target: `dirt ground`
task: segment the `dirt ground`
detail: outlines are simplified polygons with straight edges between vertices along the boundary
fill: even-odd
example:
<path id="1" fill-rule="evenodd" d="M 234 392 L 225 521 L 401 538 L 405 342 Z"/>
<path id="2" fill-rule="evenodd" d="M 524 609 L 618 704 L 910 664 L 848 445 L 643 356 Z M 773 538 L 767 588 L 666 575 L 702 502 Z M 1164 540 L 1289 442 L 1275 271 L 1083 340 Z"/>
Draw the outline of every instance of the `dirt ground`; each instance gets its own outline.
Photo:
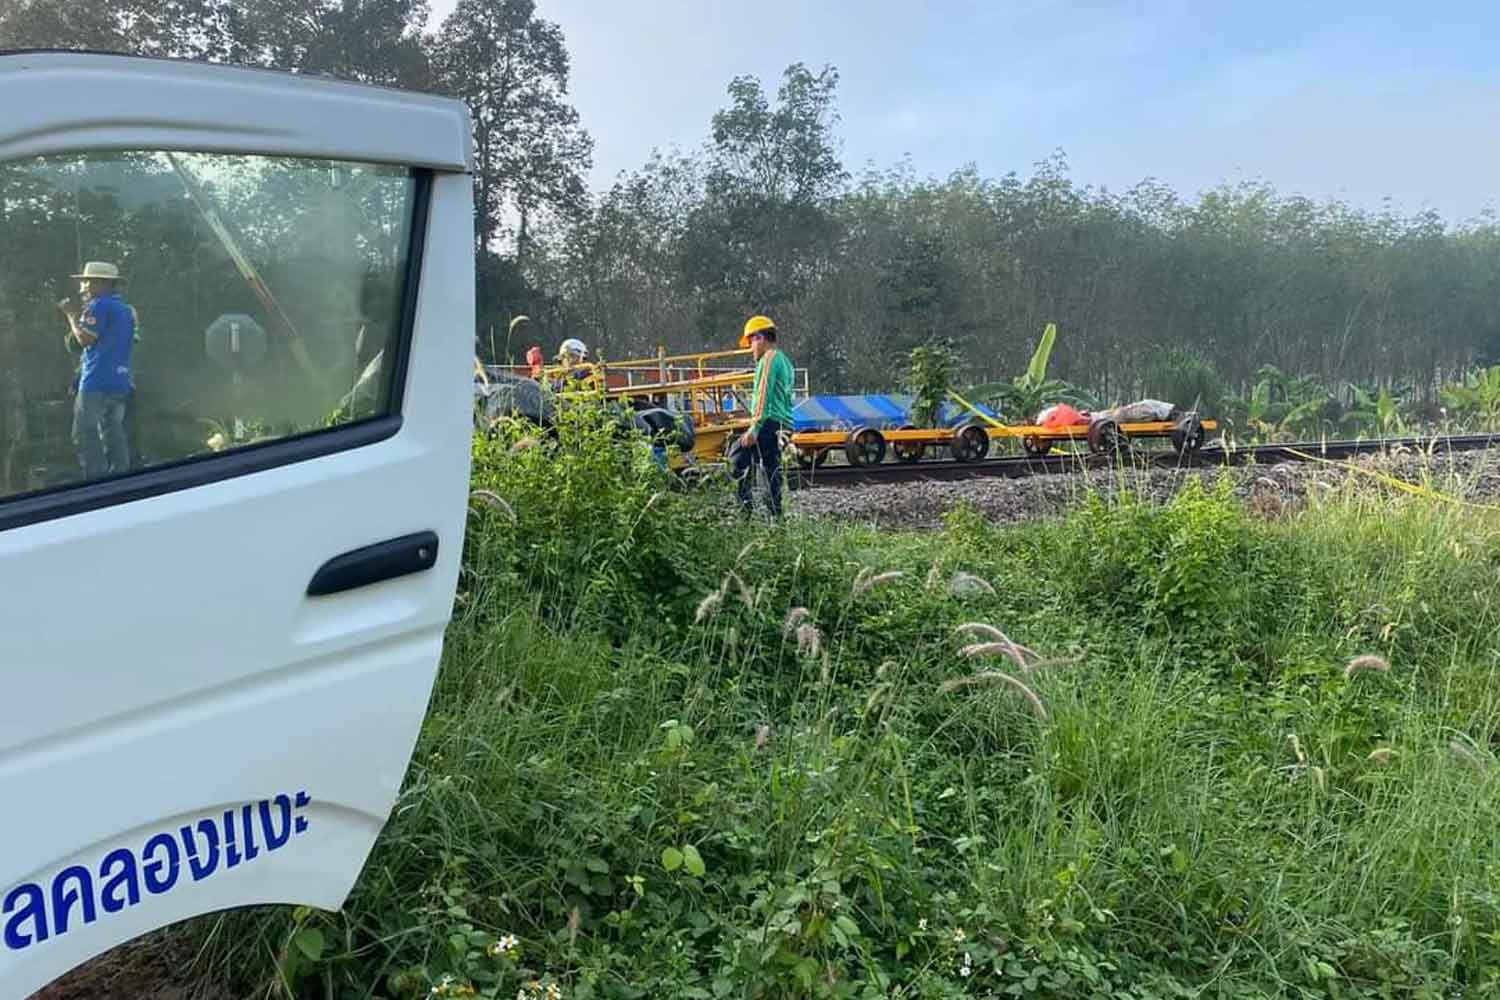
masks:
<path id="1" fill-rule="evenodd" d="M 29 1000 L 246 1000 L 201 984 L 186 982 L 182 973 L 193 956 L 166 934 L 148 936 L 126 944 L 75 970 L 33 995 Z"/>

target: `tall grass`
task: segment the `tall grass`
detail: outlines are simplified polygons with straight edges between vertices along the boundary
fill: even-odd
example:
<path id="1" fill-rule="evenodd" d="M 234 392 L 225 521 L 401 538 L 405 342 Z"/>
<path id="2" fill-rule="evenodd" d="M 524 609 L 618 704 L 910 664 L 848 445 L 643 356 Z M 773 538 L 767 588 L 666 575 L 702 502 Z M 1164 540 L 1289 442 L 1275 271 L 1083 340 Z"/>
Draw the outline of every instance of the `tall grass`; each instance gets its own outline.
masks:
<path id="1" fill-rule="evenodd" d="M 778 527 L 737 521 L 727 495 L 680 492 L 582 418 L 553 443 L 511 454 L 505 441 L 477 445 L 476 484 L 507 504 L 475 503 L 463 587 L 437 690 L 402 797 L 351 902 L 338 916 L 268 910 L 211 924 L 202 970 L 269 995 L 380 997 L 444 995 L 611 997 L 1423 997 L 1491 995 L 1500 988 L 1500 689 L 1498 521 L 1486 512 L 1348 488 L 1283 519 L 1252 518 L 1228 492 L 1190 488 L 1168 505 L 1098 500 L 1062 521 L 1000 530 L 961 510 L 940 534 L 887 533 L 794 520 Z M 310 927 L 331 944 L 312 961 L 297 943 Z"/>

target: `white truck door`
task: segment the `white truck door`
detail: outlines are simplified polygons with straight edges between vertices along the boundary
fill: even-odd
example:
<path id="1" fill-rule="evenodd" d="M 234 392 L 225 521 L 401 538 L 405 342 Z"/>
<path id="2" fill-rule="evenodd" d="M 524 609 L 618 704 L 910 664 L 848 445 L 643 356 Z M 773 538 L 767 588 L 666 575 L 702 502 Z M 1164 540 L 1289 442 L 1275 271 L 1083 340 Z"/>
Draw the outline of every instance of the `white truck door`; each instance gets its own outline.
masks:
<path id="1" fill-rule="evenodd" d="M 98 54 L 23 53 L 0 55 L 0 649 L 0 998 L 22 998 L 84 960 L 147 931 L 197 914 L 254 903 L 341 906 L 394 803 L 428 701 L 458 576 L 470 458 L 473 273 L 470 119 L 459 102 L 284 74 Z"/>

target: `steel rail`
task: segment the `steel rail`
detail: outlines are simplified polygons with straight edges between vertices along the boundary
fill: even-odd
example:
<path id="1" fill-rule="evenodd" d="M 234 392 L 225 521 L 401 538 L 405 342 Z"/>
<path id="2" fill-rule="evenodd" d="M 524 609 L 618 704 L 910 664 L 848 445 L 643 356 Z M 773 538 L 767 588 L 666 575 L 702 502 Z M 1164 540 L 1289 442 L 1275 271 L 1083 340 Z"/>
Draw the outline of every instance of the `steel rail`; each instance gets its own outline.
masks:
<path id="1" fill-rule="evenodd" d="M 1440 454 L 1487 449 L 1500 445 L 1500 433 L 1383 439 L 1318 441 L 1225 448 L 1207 447 L 1181 456 L 1175 452 L 1130 449 L 1117 455 L 1069 453 L 1039 457 L 1009 456 L 972 462 L 959 462 L 934 459 L 912 462 L 887 462 L 877 466 L 839 466 L 805 469 L 790 464 L 787 469 L 787 483 L 796 488 L 830 488 L 925 481 L 950 482 L 992 477 L 1021 478 L 1037 475 L 1062 474 L 1121 466 L 1182 469 L 1256 464 L 1263 465 L 1305 461 L 1304 455 L 1331 460 L 1396 451 L 1416 451 Z"/>

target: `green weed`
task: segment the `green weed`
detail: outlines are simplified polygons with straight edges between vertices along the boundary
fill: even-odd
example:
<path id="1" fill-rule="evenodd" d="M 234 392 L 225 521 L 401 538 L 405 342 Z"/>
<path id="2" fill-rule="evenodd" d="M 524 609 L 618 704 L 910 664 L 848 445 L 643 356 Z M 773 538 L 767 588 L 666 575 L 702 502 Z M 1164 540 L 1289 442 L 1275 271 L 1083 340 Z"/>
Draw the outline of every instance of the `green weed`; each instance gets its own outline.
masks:
<path id="1" fill-rule="evenodd" d="M 1227 491 L 1189 487 L 1168 505 L 1096 501 L 1063 521 L 999 529 L 962 510 L 935 536 L 795 521 L 775 526 L 736 520 L 729 496 L 678 490 L 600 422 L 580 415 L 551 441 L 517 448 L 518 435 L 477 443 L 474 504 L 460 598 L 439 681 L 403 794 L 352 899 L 340 915 L 265 910 L 203 923 L 203 972 L 267 994 L 321 997 L 790 997 L 1407 998 L 1493 995 L 1500 987 L 1500 670 L 1497 523 L 1492 514 L 1350 490 L 1271 523 L 1247 516 Z"/>

